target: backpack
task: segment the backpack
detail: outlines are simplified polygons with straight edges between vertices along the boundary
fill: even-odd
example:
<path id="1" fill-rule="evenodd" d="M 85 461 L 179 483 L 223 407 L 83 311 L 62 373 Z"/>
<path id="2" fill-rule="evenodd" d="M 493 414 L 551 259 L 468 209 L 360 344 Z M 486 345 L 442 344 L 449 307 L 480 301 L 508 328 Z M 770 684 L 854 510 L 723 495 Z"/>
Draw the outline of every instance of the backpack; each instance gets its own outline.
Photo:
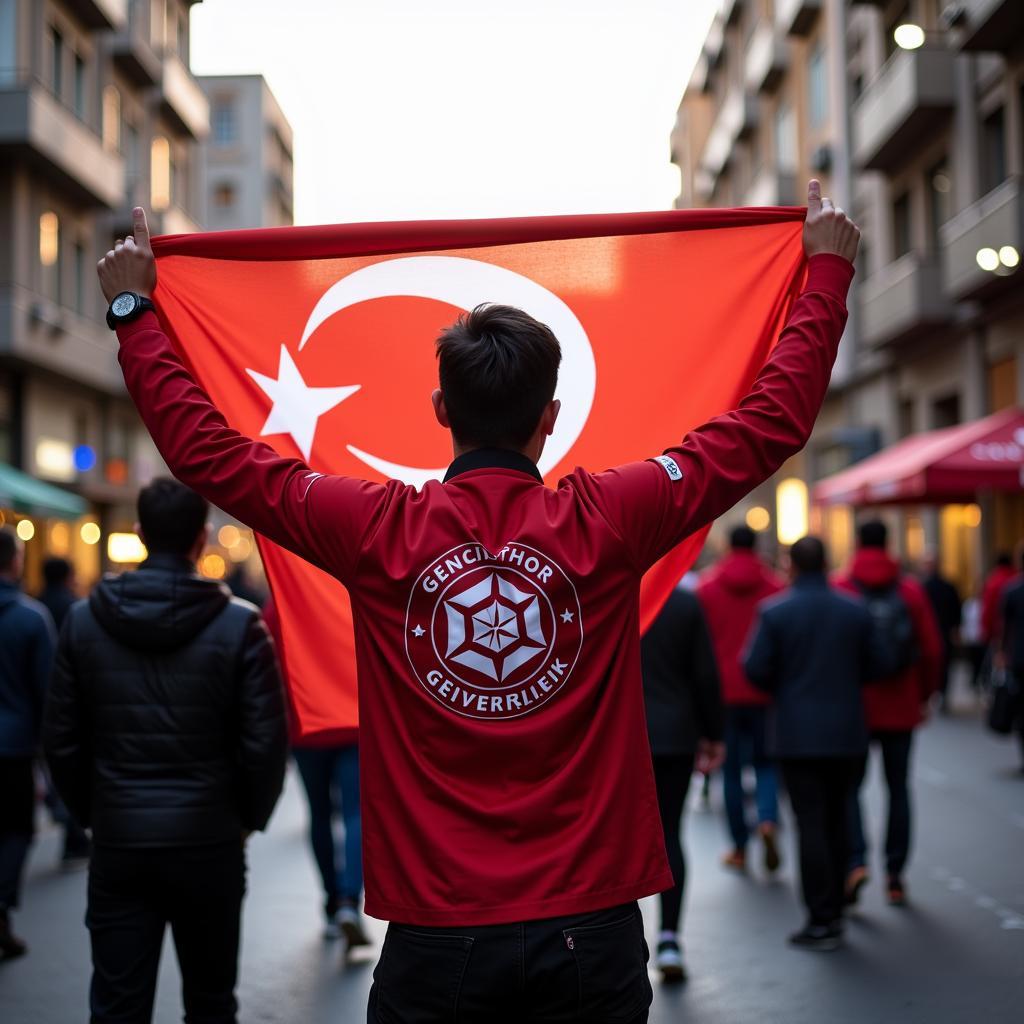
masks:
<path id="1" fill-rule="evenodd" d="M 872 588 L 857 584 L 873 623 L 881 648 L 886 654 L 890 675 L 896 675 L 902 673 L 917 661 L 919 655 L 914 625 L 908 606 L 902 595 L 898 581 L 887 587 Z"/>

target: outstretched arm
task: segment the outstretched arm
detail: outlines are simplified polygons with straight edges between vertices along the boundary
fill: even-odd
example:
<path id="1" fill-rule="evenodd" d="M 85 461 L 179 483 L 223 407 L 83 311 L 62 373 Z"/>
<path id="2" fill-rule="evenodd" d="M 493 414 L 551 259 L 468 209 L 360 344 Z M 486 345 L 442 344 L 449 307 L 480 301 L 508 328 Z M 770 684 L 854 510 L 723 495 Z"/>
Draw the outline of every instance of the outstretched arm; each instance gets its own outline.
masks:
<path id="1" fill-rule="evenodd" d="M 354 572 L 362 542 L 389 495 L 389 487 L 360 480 L 314 473 L 303 461 L 281 457 L 269 446 L 244 436 L 229 425 L 184 366 L 153 313 L 147 313 L 118 329 L 119 357 L 128 389 L 160 453 L 176 477 L 263 535 L 298 554 L 345 581 Z M 137 208 L 133 212 L 134 234 L 117 243 L 98 264 L 99 281 L 108 303 L 123 290 L 149 297 L 156 284 L 156 271 L 144 210 Z"/>

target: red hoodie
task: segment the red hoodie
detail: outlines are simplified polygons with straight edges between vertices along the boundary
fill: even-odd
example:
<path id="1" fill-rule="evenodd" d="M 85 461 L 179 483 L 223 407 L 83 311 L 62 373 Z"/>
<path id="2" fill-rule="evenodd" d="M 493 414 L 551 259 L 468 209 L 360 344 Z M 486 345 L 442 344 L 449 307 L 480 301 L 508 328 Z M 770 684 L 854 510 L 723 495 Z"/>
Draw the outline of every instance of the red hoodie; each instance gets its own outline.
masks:
<path id="1" fill-rule="evenodd" d="M 753 687 L 742 670 L 741 656 L 760 601 L 772 596 L 786 587 L 784 580 L 763 564 L 752 551 L 734 550 L 703 576 L 697 591 L 710 631 L 721 680 L 723 700 L 726 705 L 767 705 L 771 699 L 769 695 Z"/>
<path id="2" fill-rule="evenodd" d="M 856 553 L 849 571 L 835 579 L 838 587 L 855 594 L 862 593 L 858 584 L 868 588 L 884 588 L 898 582 L 899 593 L 907 605 L 913 623 L 919 655 L 916 661 L 901 673 L 886 679 L 873 681 L 864 691 L 868 729 L 901 731 L 914 729 L 923 721 L 922 706 L 938 687 L 940 679 L 942 652 L 941 639 L 935 617 L 924 590 L 917 580 L 901 572 L 899 564 L 880 548 L 862 548 Z"/>
<path id="3" fill-rule="evenodd" d="M 1010 566 L 997 565 L 990 572 L 985 582 L 982 595 L 981 628 L 982 642 L 990 643 L 1000 634 L 1000 610 L 1002 594 L 1006 586 L 1016 575 L 1015 570 Z"/>

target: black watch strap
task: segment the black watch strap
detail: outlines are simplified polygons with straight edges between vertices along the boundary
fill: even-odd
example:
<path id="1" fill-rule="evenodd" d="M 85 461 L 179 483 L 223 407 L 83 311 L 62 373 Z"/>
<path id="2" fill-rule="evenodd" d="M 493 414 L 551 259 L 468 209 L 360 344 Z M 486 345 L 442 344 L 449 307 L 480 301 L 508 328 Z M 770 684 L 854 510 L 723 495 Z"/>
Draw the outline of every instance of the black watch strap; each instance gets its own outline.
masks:
<path id="1" fill-rule="evenodd" d="M 124 316 L 116 317 L 113 313 L 111 304 L 106 313 L 106 321 L 109 328 L 114 331 L 119 324 L 130 323 L 144 312 L 149 311 L 155 311 L 155 306 L 150 298 L 135 294 L 138 301 L 133 311 L 129 314 Z"/>

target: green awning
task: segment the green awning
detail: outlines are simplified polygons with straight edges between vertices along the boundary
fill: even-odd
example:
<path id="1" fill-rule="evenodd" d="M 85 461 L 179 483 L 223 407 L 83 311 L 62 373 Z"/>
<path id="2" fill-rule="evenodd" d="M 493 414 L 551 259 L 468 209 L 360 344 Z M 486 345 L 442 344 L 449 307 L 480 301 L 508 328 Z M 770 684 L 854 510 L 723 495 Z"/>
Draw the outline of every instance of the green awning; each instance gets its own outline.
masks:
<path id="1" fill-rule="evenodd" d="M 87 510 L 87 503 L 80 497 L 53 485 L 40 481 L 13 467 L 0 462 L 0 507 L 8 507 L 25 514 L 74 519 L 83 516 Z"/>

